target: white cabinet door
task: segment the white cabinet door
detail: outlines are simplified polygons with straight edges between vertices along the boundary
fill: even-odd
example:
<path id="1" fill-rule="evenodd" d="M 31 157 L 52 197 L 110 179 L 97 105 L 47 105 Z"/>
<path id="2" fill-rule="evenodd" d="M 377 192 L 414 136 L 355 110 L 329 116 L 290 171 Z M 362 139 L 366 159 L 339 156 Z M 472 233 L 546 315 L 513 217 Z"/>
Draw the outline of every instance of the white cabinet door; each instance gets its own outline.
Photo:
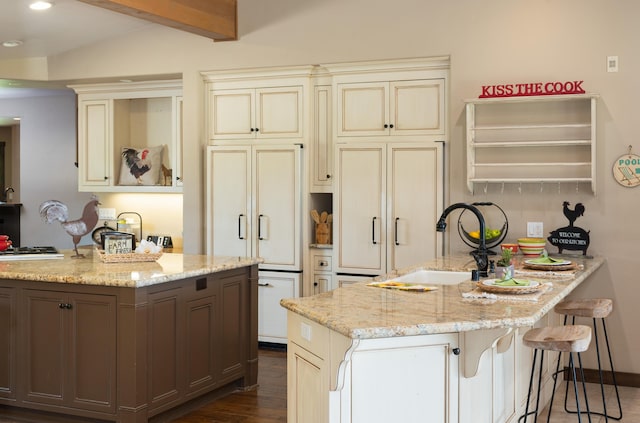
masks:
<path id="1" fill-rule="evenodd" d="M 238 256 L 257 256 L 265 259 L 260 268 L 297 271 L 301 269 L 301 202 L 300 145 L 283 146 L 213 146 L 208 148 L 207 179 L 208 183 L 207 202 L 207 254 Z"/>
<path id="2" fill-rule="evenodd" d="M 268 139 L 301 138 L 303 133 L 303 90 L 301 86 L 286 87 L 212 90 L 209 94 L 209 139 Z"/>
<path id="3" fill-rule="evenodd" d="M 214 139 L 220 138 L 227 139 L 242 139 L 255 137 L 254 124 L 254 102 L 255 90 L 251 89 L 239 89 L 237 90 L 215 90 L 210 93 L 209 98 L 209 104 L 210 114 L 209 118 L 210 128 L 209 138 Z"/>
<path id="4" fill-rule="evenodd" d="M 437 142 L 419 143 L 340 144 L 337 149 L 338 180 L 336 194 L 337 199 L 334 226 L 336 241 L 337 272 L 342 273 L 378 275 L 392 270 L 411 266 L 436 256 L 441 239 L 435 230 L 435 224 L 443 207 L 442 144 Z"/>
<path id="5" fill-rule="evenodd" d="M 79 183 L 80 187 L 108 186 L 116 183 L 113 179 L 113 170 L 109 165 L 112 159 L 112 143 L 111 139 L 112 115 L 112 101 L 106 100 L 88 100 L 79 102 L 79 116 L 78 123 L 79 141 L 78 145 L 79 177 Z"/>
<path id="6" fill-rule="evenodd" d="M 354 83 L 338 84 L 337 113 L 338 118 L 336 122 L 337 136 L 362 136 L 389 135 L 388 90 L 389 82 L 373 82 L 371 83 Z"/>
<path id="7" fill-rule="evenodd" d="M 399 342 L 380 339 L 362 340 L 351 357 L 350 391 L 351 397 L 351 422 L 385 423 L 390 422 L 416 423 L 420 422 L 439 423 L 449 423 L 458 422 L 457 378 L 458 372 L 458 356 L 452 352 L 457 346 L 457 333 L 415 337 L 407 337 Z M 394 363 L 394 366 L 381 366 L 380 363 Z"/>
<path id="8" fill-rule="evenodd" d="M 342 144 L 337 147 L 337 162 L 338 180 L 336 192 L 337 200 L 334 212 L 334 231 L 338 238 L 335 244 L 337 263 L 337 271 L 343 273 L 353 273 L 377 275 L 385 272 L 386 267 L 385 258 L 386 235 L 385 231 L 386 211 L 384 204 L 386 196 L 385 177 L 386 173 L 385 144 L 369 145 L 348 145 Z"/>
<path id="9" fill-rule="evenodd" d="M 289 395 L 287 406 L 288 416 L 286 420 L 290 423 L 326 423 L 328 411 L 328 396 L 329 386 L 328 382 L 329 372 L 323 359 L 311 353 L 294 342 L 289 342 L 287 348 L 288 364 L 288 375 Z"/>
<path id="10" fill-rule="evenodd" d="M 313 133 L 311 143 L 311 174 L 310 179 L 312 192 L 331 192 L 333 172 L 333 144 L 331 114 L 331 98 L 332 88 L 328 85 L 314 87 L 314 108 Z"/>
<path id="11" fill-rule="evenodd" d="M 258 340 L 262 342 L 283 343 L 287 343 L 287 313 L 286 309 L 280 306 L 280 300 L 284 298 L 292 298 L 299 297 L 300 293 L 300 273 L 294 273 L 259 271 L 258 300 Z"/>
<path id="12" fill-rule="evenodd" d="M 390 135 L 418 135 L 445 134 L 445 112 L 444 89 L 444 79 L 428 79 L 426 80 L 402 81 L 394 81 L 390 83 L 389 97 L 390 105 Z"/>
<path id="13" fill-rule="evenodd" d="M 254 147 L 253 164 L 254 186 L 252 198 L 254 214 L 255 240 L 252 255 L 265 258 L 264 268 L 267 264 L 270 269 L 289 270 L 301 270 L 301 199 L 300 146 L 290 146 Z"/>
<path id="14" fill-rule="evenodd" d="M 353 136 L 425 135 L 445 134 L 445 100 L 444 79 L 438 79 L 352 83 L 338 84 L 336 132 L 338 137 Z"/>
<path id="15" fill-rule="evenodd" d="M 430 143 L 429 145 L 401 144 L 393 144 L 388 146 L 387 203 L 389 219 L 387 223 L 387 271 L 408 267 L 432 258 L 436 258 L 439 238 L 435 230 L 435 224 L 443 208 L 443 192 L 442 143 Z"/>
<path id="16" fill-rule="evenodd" d="M 207 253 L 213 255 L 242 256 L 250 256 L 252 243 L 252 226 L 250 197 L 251 193 L 251 147 L 245 146 L 222 146 L 218 147 L 210 147 L 208 151 L 207 176 L 208 183 L 207 208 Z"/>

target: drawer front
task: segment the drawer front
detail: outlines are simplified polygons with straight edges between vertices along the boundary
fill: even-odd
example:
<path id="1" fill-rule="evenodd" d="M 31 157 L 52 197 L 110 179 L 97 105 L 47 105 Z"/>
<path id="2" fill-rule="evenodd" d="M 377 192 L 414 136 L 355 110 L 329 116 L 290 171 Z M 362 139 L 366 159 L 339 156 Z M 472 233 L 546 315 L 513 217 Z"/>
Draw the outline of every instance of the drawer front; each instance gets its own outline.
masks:
<path id="1" fill-rule="evenodd" d="M 332 271 L 332 257 L 328 255 L 313 255 L 313 261 L 314 271 Z"/>

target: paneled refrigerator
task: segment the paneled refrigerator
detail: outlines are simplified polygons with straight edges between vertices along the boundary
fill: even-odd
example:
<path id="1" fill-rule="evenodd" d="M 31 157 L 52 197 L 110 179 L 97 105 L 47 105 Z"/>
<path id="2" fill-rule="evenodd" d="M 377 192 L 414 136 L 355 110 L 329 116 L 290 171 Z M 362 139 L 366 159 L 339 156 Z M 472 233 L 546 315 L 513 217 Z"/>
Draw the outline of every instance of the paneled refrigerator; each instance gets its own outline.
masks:
<path id="1" fill-rule="evenodd" d="M 207 146 L 206 249 L 209 255 L 260 257 L 265 261 L 259 265 L 258 326 L 258 341 L 273 343 L 287 343 L 286 312 L 279 304 L 281 298 L 299 297 L 300 293 L 302 266 L 301 197 L 302 193 L 301 162 L 301 144 L 267 145 Z"/>

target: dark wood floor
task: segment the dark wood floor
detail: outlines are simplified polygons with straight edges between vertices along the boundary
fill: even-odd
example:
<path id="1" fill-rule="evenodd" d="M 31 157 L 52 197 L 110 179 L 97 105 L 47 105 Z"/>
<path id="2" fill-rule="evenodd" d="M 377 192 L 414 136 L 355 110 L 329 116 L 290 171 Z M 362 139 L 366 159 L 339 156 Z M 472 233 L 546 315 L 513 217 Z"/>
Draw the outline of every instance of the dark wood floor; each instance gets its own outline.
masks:
<path id="1" fill-rule="evenodd" d="M 286 352 L 266 349 L 259 349 L 259 366 L 258 381 L 259 387 L 253 391 L 233 393 L 227 397 L 217 400 L 173 421 L 175 423 L 267 423 L 286 422 Z"/>

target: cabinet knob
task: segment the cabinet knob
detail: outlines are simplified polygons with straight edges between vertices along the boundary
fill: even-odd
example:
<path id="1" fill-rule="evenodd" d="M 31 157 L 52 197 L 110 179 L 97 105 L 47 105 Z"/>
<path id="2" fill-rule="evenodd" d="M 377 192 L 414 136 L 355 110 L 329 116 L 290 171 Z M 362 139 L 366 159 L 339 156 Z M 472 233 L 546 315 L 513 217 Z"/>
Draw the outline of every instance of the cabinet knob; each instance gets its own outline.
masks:
<path id="1" fill-rule="evenodd" d="M 331 177 L 330 173 L 329 175 L 328 173 L 326 176 L 327 179 L 330 179 Z"/>
<path id="2" fill-rule="evenodd" d="M 250 128 L 250 132 L 254 132 L 254 128 Z"/>
<path id="3" fill-rule="evenodd" d="M 385 129 L 389 127 L 389 125 L 388 124 L 384 124 L 384 127 Z"/>
<path id="4" fill-rule="evenodd" d="M 105 181 L 108 180 L 108 176 L 104 176 L 104 179 Z"/>
<path id="5" fill-rule="evenodd" d="M 460 355 L 461 351 L 460 348 L 456 347 L 457 348 L 453 348 L 452 351 L 454 355 Z"/>
<path id="6" fill-rule="evenodd" d="M 392 124 L 389 125 L 390 128 L 394 128 L 394 125 Z"/>

